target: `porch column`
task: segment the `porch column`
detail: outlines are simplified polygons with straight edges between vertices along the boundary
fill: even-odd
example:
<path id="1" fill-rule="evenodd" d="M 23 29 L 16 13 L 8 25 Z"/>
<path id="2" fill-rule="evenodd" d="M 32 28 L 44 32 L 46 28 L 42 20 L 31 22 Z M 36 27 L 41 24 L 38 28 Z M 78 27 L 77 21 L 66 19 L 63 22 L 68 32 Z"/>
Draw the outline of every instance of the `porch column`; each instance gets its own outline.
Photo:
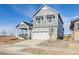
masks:
<path id="1" fill-rule="evenodd" d="M 16 37 L 18 38 L 19 37 L 18 33 L 18 29 L 16 27 Z"/>
<path id="2" fill-rule="evenodd" d="M 25 40 L 27 40 L 27 28 L 26 30 L 26 34 L 24 35 L 26 35 Z"/>
<path id="3" fill-rule="evenodd" d="M 21 29 L 22 31 L 22 39 L 23 37 L 23 29 Z"/>

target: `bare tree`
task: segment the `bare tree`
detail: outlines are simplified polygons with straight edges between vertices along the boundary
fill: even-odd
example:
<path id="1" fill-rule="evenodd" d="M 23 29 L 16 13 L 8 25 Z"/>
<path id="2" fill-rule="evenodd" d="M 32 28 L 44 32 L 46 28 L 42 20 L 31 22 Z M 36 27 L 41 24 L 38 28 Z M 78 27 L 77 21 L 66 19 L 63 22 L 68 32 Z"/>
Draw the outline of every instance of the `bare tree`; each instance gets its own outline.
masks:
<path id="1" fill-rule="evenodd" d="M 15 34 L 11 33 L 8 35 L 12 36 Z"/>
<path id="2" fill-rule="evenodd" d="M 7 33 L 4 29 L 1 33 L 2 35 L 6 35 Z"/>

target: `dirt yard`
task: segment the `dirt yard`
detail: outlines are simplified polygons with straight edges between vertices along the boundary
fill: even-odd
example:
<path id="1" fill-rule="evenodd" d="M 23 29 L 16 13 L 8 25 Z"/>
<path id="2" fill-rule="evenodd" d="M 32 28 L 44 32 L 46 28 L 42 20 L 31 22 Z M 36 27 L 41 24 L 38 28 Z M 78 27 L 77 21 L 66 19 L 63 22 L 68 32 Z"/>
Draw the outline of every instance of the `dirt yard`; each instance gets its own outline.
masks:
<path id="1" fill-rule="evenodd" d="M 67 48 L 71 41 L 58 40 L 52 41 L 54 40 L 49 41 L 51 40 L 48 40 L 43 42 L 37 45 L 40 46 L 46 46 L 50 47 L 63 48 Z"/>
<path id="2" fill-rule="evenodd" d="M 72 47 L 68 47 L 72 44 L 78 44 L 79 46 L 79 41 L 73 41 L 75 40 L 67 41 L 61 40 L 51 41 L 47 41 L 49 40 L 45 41 L 39 44 L 35 47 L 29 47 L 22 50 L 23 52 L 35 54 L 40 55 L 79 55 L 79 48 L 77 47 L 78 48 L 73 48 L 73 45 Z M 39 46 L 40 46 L 40 47 L 39 48 Z"/>
<path id="3" fill-rule="evenodd" d="M 77 40 L 78 41 L 72 40 L 67 41 L 63 40 L 54 40 L 56 41 L 50 40 L 52 41 L 48 40 L 43 42 L 37 45 L 40 46 L 45 46 L 58 48 L 68 48 L 70 44 L 79 44 L 79 41 Z"/>
<path id="4" fill-rule="evenodd" d="M 28 53 L 30 53 L 36 55 L 79 55 L 79 53 L 74 52 L 64 51 L 60 50 L 62 51 L 48 49 L 49 48 L 44 49 L 46 48 L 42 49 L 44 48 L 25 48 L 27 49 L 23 49 L 22 51 Z"/>
<path id="5" fill-rule="evenodd" d="M 22 41 L 20 40 L 14 36 L 0 36 L 0 44 L 12 43 L 13 43 L 17 42 Z"/>

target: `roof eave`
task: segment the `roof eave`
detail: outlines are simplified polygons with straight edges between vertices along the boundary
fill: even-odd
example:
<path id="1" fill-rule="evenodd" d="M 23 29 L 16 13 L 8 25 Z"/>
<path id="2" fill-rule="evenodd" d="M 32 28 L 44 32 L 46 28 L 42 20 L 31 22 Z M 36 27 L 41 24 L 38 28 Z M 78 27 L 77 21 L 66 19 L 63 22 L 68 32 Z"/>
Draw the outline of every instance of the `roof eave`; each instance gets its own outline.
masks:
<path id="1" fill-rule="evenodd" d="M 74 26 L 74 21 L 71 21 L 70 27 L 70 31 L 71 29 L 73 32 Z"/>
<path id="2" fill-rule="evenodd" d="M 59 13 L 58 14 L 58 15 L 60 18 L 63 24 L 64 24 L 64 23 Z"/>

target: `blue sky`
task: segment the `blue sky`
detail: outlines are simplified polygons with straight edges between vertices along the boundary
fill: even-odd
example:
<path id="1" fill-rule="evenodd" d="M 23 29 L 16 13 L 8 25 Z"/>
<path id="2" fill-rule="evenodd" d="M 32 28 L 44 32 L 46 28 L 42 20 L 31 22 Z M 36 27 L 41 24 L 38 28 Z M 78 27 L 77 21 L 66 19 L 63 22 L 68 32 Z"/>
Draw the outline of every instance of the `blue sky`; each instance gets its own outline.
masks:
<path id="1" fill-rule="evenodd" d="M 8 31 L 8 34 L 13 33 L 15 33 L 15 28 L 18 22 L 22 20 L 29 22 L 33 19 L 32 18 L 33 13 L 34 13 L 40 8 L 42 4 L 0 4 L 0 34 L 4 29 L 7 33 Z M 64 22 L 65 34 L 66 34 L 70 33 L 69 26 L 71 20 L 76 17 L 79 16 L 79 5 L 77 4 L 48 4 L 49 7 L 53 8 L 57 11 L 60 12 L 61 15 Z"/>

